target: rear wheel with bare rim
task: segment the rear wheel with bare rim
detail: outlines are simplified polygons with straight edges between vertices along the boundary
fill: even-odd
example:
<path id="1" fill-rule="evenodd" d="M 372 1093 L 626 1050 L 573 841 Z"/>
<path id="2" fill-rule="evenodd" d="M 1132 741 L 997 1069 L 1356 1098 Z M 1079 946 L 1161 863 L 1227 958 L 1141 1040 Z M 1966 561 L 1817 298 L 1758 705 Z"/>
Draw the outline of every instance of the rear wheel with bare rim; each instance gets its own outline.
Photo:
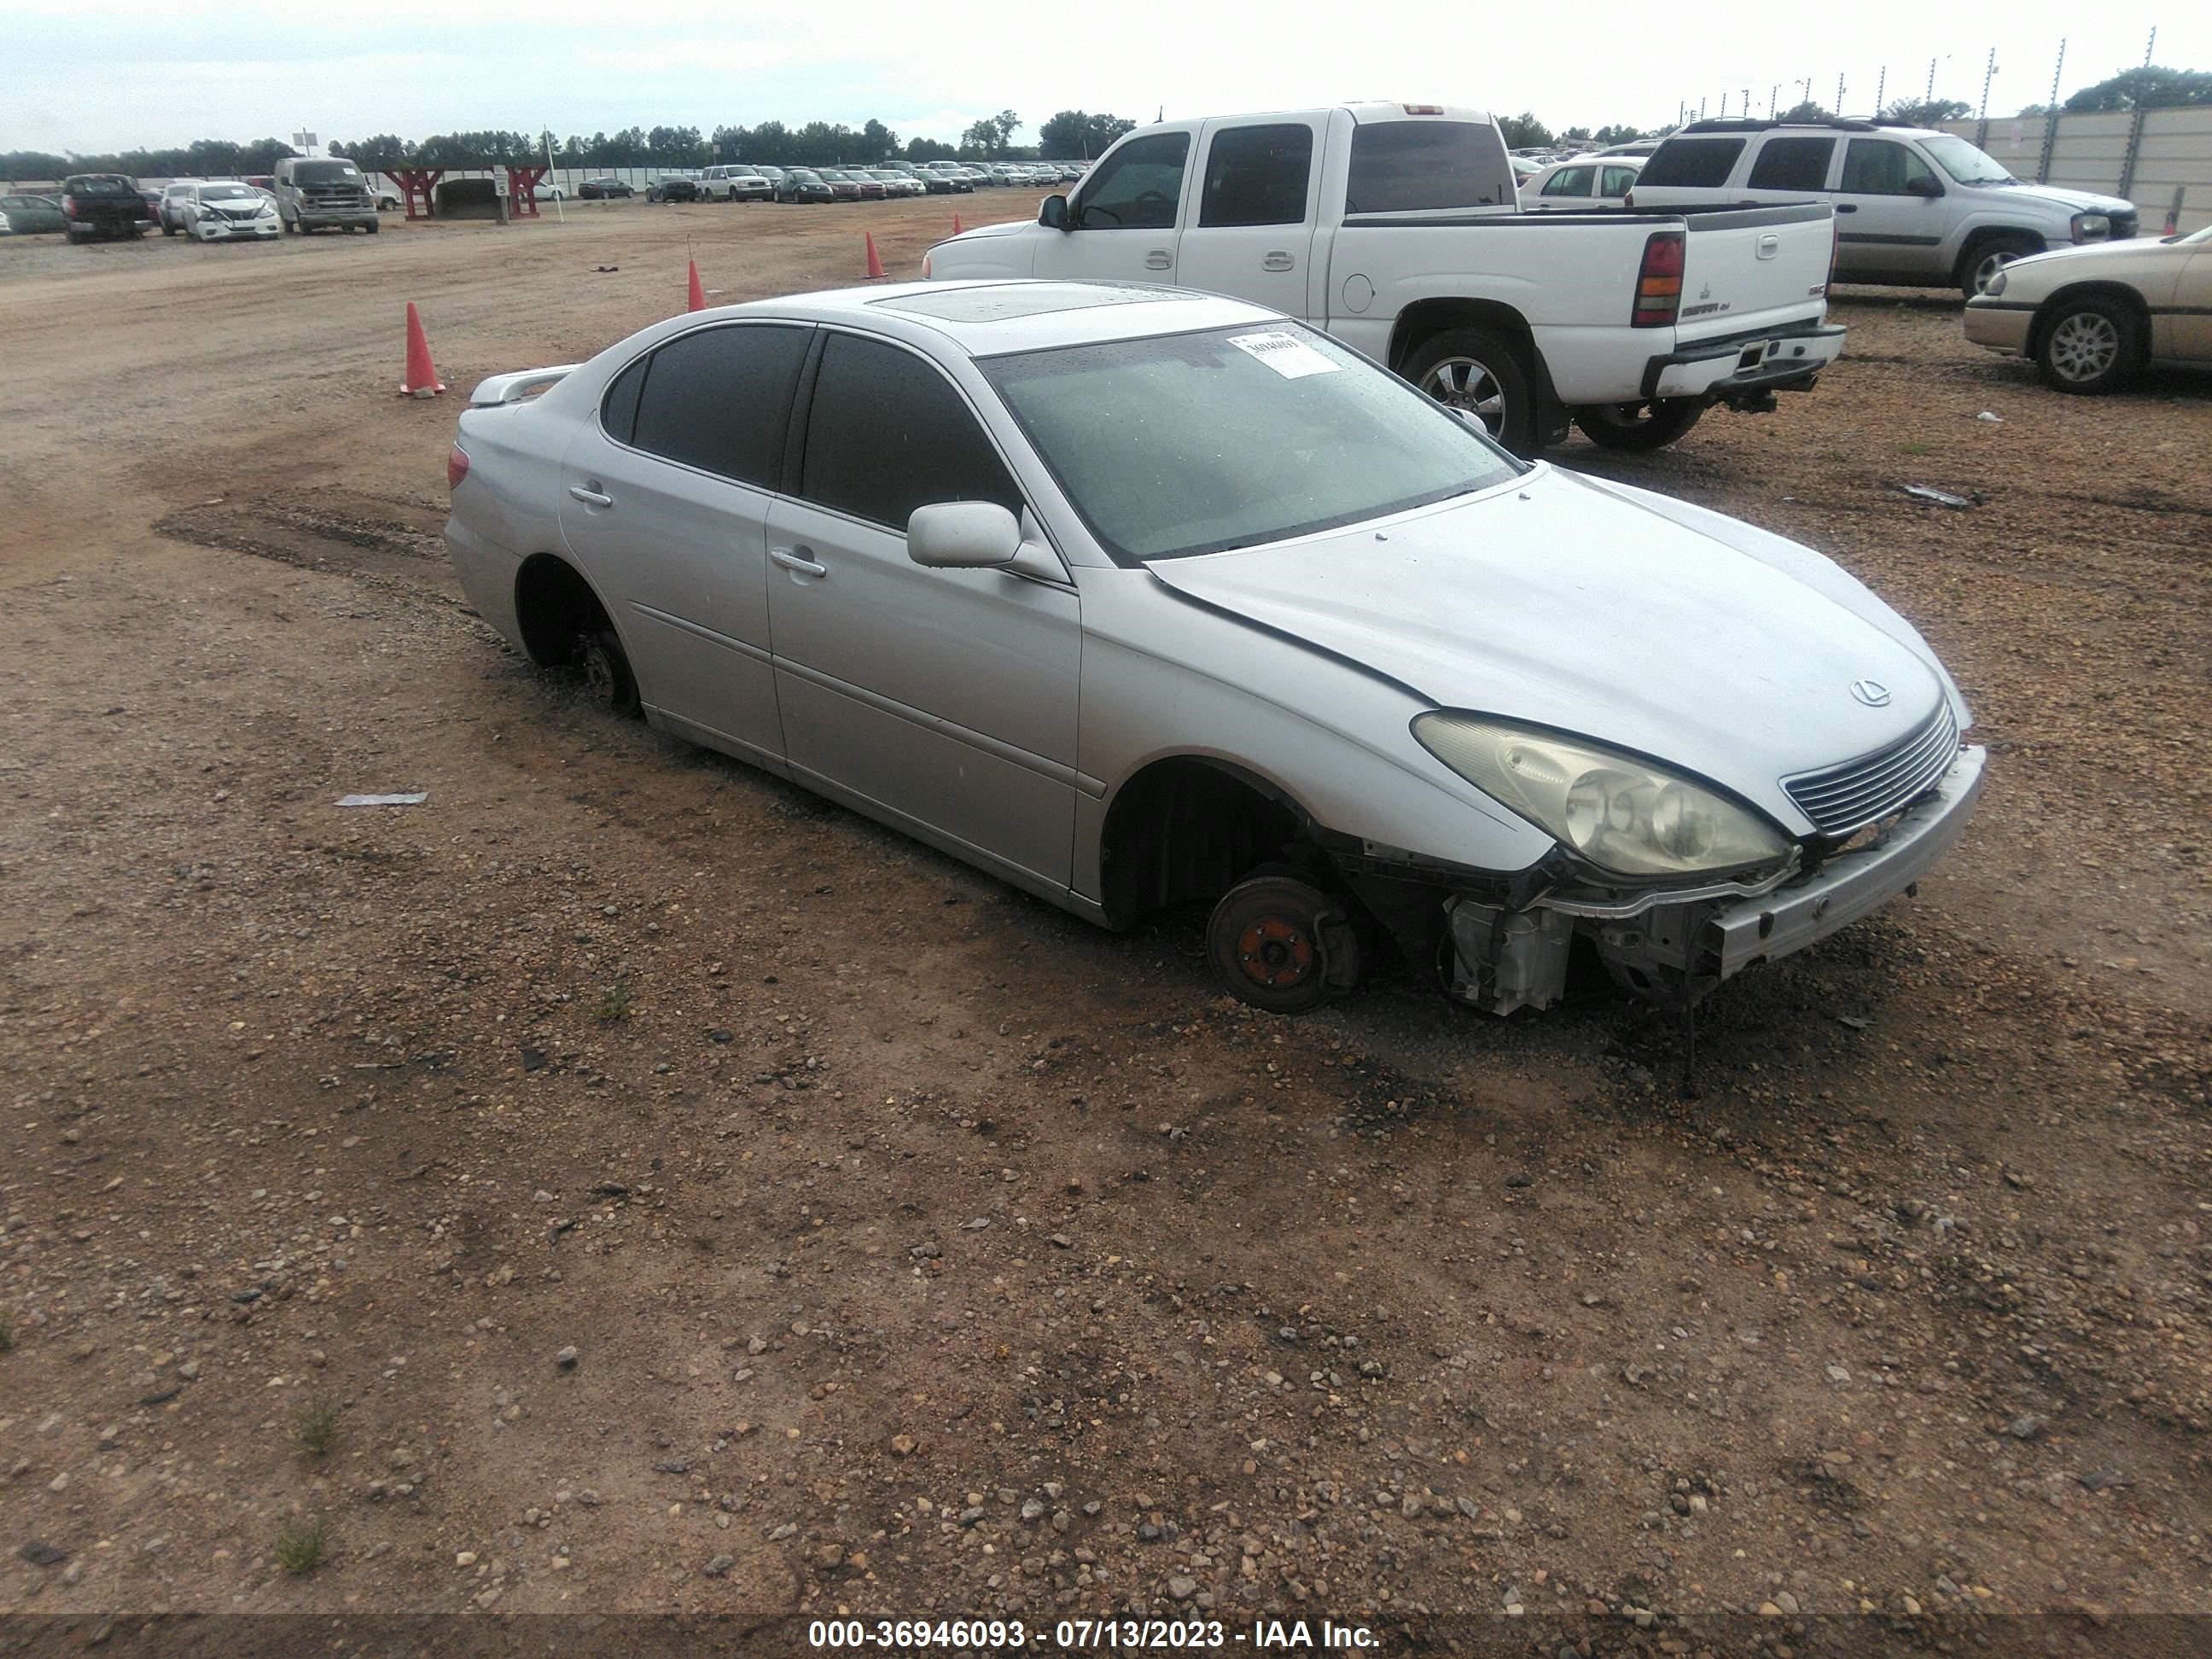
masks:
<path id="1" fill-rule="evenodd" d="M 1448 406 L 1474 414 L 1498 441 L 1522 456 L 1534 453 L 1536 425 L 1531 375 L 1518 345 L 1509 337 L 1481 328 L 1461 328 L 1440 333 L 1422 344 L 1407 360 L 1403 375 L 1419 389 Z"/>
<path id="2" fill-rule="evenodd" d="M 617 716 L 629 717 L 640 713 L 641 701 L 635 676 L 619 638 L 611 628 L 603 625 L 578 635 L 575 644 L 574 663 L 581 677 L 586 695 L 593 704 Z"/>
<path id="3" fill-rule="evenodd" d="M 2131 369 L 2136 349 L 2136 319 L 2125 307 L 2109 298 L 2092 296 L 2063 302 L 2043 331 L 2036 362 L 2044 380 L 2055 389 L 2069 393 L 2093 394 L 2112 391 Z"/>

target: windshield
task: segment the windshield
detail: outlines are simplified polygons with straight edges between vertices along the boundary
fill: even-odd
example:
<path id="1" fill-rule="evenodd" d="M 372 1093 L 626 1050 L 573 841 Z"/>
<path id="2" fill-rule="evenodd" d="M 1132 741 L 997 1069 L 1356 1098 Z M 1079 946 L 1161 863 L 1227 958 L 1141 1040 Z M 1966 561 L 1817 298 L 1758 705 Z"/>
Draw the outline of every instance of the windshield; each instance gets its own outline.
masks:
<path id="1" fill-rule="evenodd" d="M 198 193 L 202 201 L 249 200 L 259 200 L 258 193 L 241 185 L 213 185 L 200 187 Z"/>
<path id="2" fill-rule="evenodd" d="M 1954 136 L 1942 135 L 1921 140 L 1922 148 L 1959 184 L 1966 185 L 2002 184 L 2017 182 L 2006 168 L 1972 143 Z"/>
<path id="3" fill-rule="evenodd" d="M 979 365 L 1103 548 L 1121 564 L 1224 550 L 1341 526 L 1495 485 L 1517 476 L 1517 464 L 1437 404 L 1324 337 L 1288 320 L 1183 335 L 1069 347 L 983 360 Z"/>

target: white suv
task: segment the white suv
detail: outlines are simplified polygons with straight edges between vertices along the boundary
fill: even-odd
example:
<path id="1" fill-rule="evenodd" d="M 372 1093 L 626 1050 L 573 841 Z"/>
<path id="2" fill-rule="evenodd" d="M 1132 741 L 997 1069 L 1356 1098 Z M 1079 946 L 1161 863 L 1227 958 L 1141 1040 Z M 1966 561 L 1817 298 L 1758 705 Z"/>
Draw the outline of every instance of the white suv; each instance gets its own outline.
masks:
<path id="1" fill-rule="evenodd" d="M 1841 118 L 1820 124 L 1735 120 L 1694 122 L 1664 141 L 1647 161 L 1629 199 L 1636 209 L 1829 202 L 1838 216 L 1835 276 L 1839 281 L 1924 287 L 1956 286 L 1972 299 L 2006 263 L 2052 247 L 2135 236 L 2137 210 L 2125 200 L 2021 181 L 1967 140 L 1939 131 Z"/>

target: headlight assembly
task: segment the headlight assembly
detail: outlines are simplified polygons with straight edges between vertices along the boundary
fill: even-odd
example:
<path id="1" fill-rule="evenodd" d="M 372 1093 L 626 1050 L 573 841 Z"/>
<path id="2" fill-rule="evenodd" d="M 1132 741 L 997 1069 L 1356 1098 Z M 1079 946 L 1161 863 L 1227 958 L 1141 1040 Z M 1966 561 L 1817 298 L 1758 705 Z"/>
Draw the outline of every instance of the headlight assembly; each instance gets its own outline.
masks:
<path id="1" fill-rule="evenodd" d="M 2070 222 L 2072 240 L 2076 243 L 2106 240 L 2110 235 L 2111 223 L 2109 215 L 2085 212 L 2074 215 Z"/>
<path id="2" fill-rule="evenodd" d="M 1576 740 L 1448 711 L 1432 711 L 1415 718 L 1412 729 L 1419 742 L 1450 769 L 1601 868 L 1632 878 L 1685 877 L 1778 865 L 1790 854 L 1790 844 L 1776 827 L 1700 785 L 1657 765 Z"/>

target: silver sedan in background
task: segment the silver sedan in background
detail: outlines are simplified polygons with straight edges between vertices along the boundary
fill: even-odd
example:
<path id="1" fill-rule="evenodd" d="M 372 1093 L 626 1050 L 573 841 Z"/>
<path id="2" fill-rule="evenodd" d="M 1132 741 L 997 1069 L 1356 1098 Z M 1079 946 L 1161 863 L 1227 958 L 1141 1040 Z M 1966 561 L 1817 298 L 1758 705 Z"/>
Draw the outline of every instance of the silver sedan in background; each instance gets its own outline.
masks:
<path id="1" fill-rule="evenodd" d="M 608 706 L 799 782 L 1092 921 L 1117 927 L 1162 908 L 1196 906 L 1225 987 L 1259 1007 L 1296 1012 L 1351 987 L 1373 944 L 1388 939 L 1450 995 L 1499 1014 L 1558 1000 L 1578 945 L 1639 996 L 1684 1006 L 1736 971 L 1804 947 L 1908 888 L 1960 833 L 1984 767 L 1959 690 L 1915 629 L 1826 558 L 1751 526 L 1644 491 L 1515 459 L 1470 423 L 1325 336 L 1243 301 L 1140 286 L 978 281 L 800 295 L 669 319 L 575 366 L 496 376 L 476 388 L 450 460 L 449 551 L 473 605 L 513 645 L 547 668 L 576 668 Z"/>

